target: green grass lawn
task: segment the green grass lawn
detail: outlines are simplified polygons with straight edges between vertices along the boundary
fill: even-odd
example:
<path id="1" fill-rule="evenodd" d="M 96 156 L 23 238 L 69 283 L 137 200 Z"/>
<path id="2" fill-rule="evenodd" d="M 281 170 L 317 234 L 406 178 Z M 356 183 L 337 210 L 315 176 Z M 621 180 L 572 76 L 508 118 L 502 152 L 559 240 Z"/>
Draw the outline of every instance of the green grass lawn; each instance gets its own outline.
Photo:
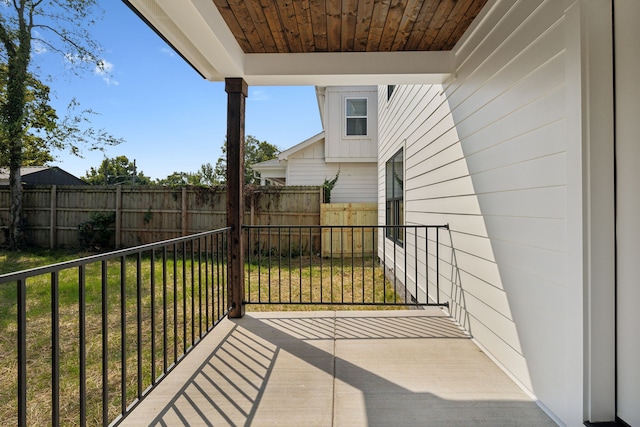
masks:
<path id="1" fill-rule="evenodd" d="M 157 255 L 152 269 L 151 255 L 141 256 L 139 273 L 135 256 L 126 257 L 125 272 L 124 304 L 127 322 L 125 328 L 126 406 L 134 401 L 138 392 L 138 377 L 143 378 L 139 388 L 143 390 L 152 384 L 152 369 L 158 377 L 165 365 L 170 366 L 182 352 L 224 312 L 227 298 L 205 282 L 205 269 L 187 259 L 168 257 L 166 272 L 162 271 L 162 261 Z M 370 261 L 353 263 L 306 260 L 302 269 L 299 263 L 268 265 L 248 264 L 246 277 L 247 297 L 253 301 L 279 298 L 284 301 L 306 302 L 335 301 L 364 299 L 370 301 L 395 301 L 396 297 L 384 279 L 382 269 Z M 52 327 L 50 274 L 27 280 L 27 373 L 28 425 L 49 425 L 51 414 L 51 346 Z M 78 267 L 59 272 L 60 400 L 61 424 L 78 425 L 80 356 L 79 339 Z M 86 328 L 87 425 L 102 424 L 102 264 L 97 262 L 86 266 L 86 290 L 85 294 Z M 17 412 L 17 352 L 16 283 L 0 284 L 0 424 L 14 426 Z M 115 419 L 122 407 L 122 379 L 123 365 L 121 313 L 122 309 L 121 266 L 119 260 L 107 262 L 107 313 L 109 420 Z M 18 252 L 0 252 L 0 274 L 69 261 L 89 254 L 66 251 L 35 250 Z M 330 303 L 321 305 L 275 305 L 253 304 L 247 306 L 247 311 L 362 309 L 362 306 L 338 306 Z M 138 312 L 141 320 L 141 368 L 138 367 Z M 156 309 L 152 311 L 151 271 L 155 274 L 154 296 Z M 165 348 L 162 333 L 165 300 L 167 325 Z M 210 262 L 208 271 L 223 271 L 227 266 Z M 151 341 L 152 317 L 155 321 L 155 343 Z M 367 283 L 378 283 L 377 289 L 366 288 Z M 166 292 L 162 283 L 163 272 L 167 278 Z M 140 289 L 136 286 L 138 274 L 142 285 Z M 155 351 L 155 365 L 151 357 Z"/>

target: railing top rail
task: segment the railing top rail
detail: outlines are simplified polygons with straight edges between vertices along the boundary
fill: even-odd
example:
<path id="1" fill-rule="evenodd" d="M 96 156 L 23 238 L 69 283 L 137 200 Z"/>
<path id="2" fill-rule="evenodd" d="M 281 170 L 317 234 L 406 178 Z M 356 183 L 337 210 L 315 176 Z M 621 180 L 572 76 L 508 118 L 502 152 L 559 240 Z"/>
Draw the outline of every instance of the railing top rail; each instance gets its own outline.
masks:
<path id="1" fill-rule="evenodd" d="M 231 227 L 226 227 L 218 229 L 207 231 L 179 237 L 158 242 L 151 243 L 130 248 L 113 251 L 63 262 L 0 275 L 0 284 L 2 284 L 35 276 L 50 273 L 83 265 L 112 259 L 142 252 L 157 248 L 193 240 L 212 235 L 218 234 L 229 231 Z"/>
<path id="2" fill-rule="evenodd" d="M 411 225 L 362 225 L 357 225 L 243 225 L 243 229 L 270 229 L 286 228 L 299 229 L 315 229 L 324 228 L 328 229 L 331 228 L 335 229 L 346 228 L 378 228 L 382 229 L 387 228 L 405 229 L 426 228 L 441 228 L 448 229 L 450 224 L 436 225 L 417 225 L 419 224 Z"/>

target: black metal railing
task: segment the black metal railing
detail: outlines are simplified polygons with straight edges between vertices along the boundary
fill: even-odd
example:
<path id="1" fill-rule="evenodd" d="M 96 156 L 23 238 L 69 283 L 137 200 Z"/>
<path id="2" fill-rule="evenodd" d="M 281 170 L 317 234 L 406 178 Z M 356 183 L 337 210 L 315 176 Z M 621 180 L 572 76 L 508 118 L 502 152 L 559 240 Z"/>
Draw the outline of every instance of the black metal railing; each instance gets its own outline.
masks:
<path id="1" fill-rule="evenodd" d="M 0 320 L 2 389 L 11 395 L 4 408 L 15 408 L 11 417 L 4 411 L 1 418 L 9 424 L 28 425 L 103 425 L 116 424 L 140 402 L 228 312 L 226 259 L 229 228 L 222 229 L 0 276 L 2 298 L 15 298 L 15 304 L 4 302 Z"/>
<path id="2" fill-rule="evenodd" d="M 251 304 L 354 305 L 447 306 L 448 302 L 441 301 L 440 282 L 440 265 L 441 231 L 448 229 L 448 225 L 366 226 L 255 226 L 244 226 L 246 272 L 245 277 L 245 304 Z M 394 230 L 394 235 L 403 236 L 401 244 L 385 237 L 389 228 Z"/>

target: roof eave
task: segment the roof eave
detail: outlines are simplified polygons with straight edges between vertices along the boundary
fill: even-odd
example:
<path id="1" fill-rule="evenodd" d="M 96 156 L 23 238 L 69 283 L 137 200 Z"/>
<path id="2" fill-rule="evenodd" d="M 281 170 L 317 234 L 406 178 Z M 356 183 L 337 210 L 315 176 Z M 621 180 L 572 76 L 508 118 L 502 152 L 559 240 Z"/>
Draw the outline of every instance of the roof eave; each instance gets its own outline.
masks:
<path id="1" fill-rule="evenodd" d="M 123 0 L 128 5 L 202 76 L 211 81 L 223 81 L 226 77 L 243 78 L 249 85 L 334 85 L 423 84 L 442 83 L 450 76 L 454 68 L 454 59 L 452 51 L 368 52 L 331 53 L 327 52 L 273 54 L 244 53 L 213 2 L 209 0 L 187 0 L 179 2 L 172 0 Z"/>
<path id="2" fill-rule="evenodd" d="M 243 78 L 251 85 L 317 85 L 322 86 L 353 85 L 406 84 L 439 84 L 447 80 L 453 71 L 453 56 L 451 51 L 437 51 L 435 52 L 383 52 L 315 53 L 261 54 L 245 54 L 243 73 Z"/>
<path id="3" fill-rule="evenodd" d="M 321 140 L 325 138 L 325 132 L 321 130 L 321 132 L 293 146 L 288 149 L 281 152 L 278 158 L 282 161 L 286 161 L 290 155 L 300 151 Z"/>

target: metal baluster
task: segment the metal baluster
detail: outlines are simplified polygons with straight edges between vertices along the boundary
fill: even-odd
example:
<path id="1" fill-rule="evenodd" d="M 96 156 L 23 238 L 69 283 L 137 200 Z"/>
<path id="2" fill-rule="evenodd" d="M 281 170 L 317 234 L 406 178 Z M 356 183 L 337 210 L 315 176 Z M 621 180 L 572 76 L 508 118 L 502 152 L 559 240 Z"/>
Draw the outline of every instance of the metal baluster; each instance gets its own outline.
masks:
<path id="1" fill-rule="evenodd" d="M 282 250 L 282 244 L 281 227 L 278 227 L 278 234 L 277 232 L 278 238 L 278 292 L 278 301 L 282 303 L 282 293 L 281 272 Z"/>
<path id="2" fill-rule="evenodd" d="M 351 255 L 351 286 L 352 290 L 351 295 L 352 303 L 355 303 L 355 258 L 354 260 L 355 252 L 355 240 L 354 231 L 355 231 L 353 226 L 349 227 L 351 236 L 351 247 L 350 251 Z"/>
<path id="3" fill-rule="evenodd" d="M 320 289 L 321 303 L 324 303 L 324 293 L 323 268 L 323 244 L 322 240 L 323 238 L 322 231 L 323 231 L 321 227 L 319 225 L 318 229 L 320 245 L 319 263 L 320 265 Z"/>
<path id="4" fill-rule="evenodd" d="M 330 287 L 329 291 L 331 295 L 331 303 L 333 303 L 333 227 L 330 227 L 329 230 L 329 276 L 331 288 Z"/>
<path id="5" fill-rule="evenodd" d="M 52 426 L 58 426 L 60 422 L 60 340 L 59 327 L 60 323 L 59 310 L 59 271 L 51 272 L 51 359 L 52 379 L 51 377 L 52 397 Z"/>
<path id="6" fill-rule="evenodd" d="M 340 227 L 339 226 L 340 234 L 340 262 L 341 292 L 341 301 L 344 305 L 344 228 Z"/>
<path id="7" fill-rule="evenodd" d="M 190 314 L 191 320 L 191 346 L 193 346 L 195 342 L 195 296 L 195 273 L 194 269 L 195 257 L 194 251 L 195 241 L 191 239 L 190 244 L 191 251 L 190 252 L 190 265 L 191 281 L 191 310 Z M 187 352 L 185 348 L 185 353 Z"/>
<path id="8" fill-rule="evenodd" d="M 183 241 L 182 246 L 182 311 L 182 318 L 183 340 L 183 350 L 180 357 L 186 353 L 187 349 L 188 336 L 187 331 L 187 297 L 187 277 L 186 246 L 186 242 Z"/>
<path id="9" fill-rule="evenodd" d="M 202 323 L 202 270 L 201 272 L 202 265 L 201 246 L 201 242 L 200 238 L 197 239 L 198 247 L 197 257 L 198 259 L 198 306 L 199 320 L 198 324 L 199 328 L 199 332 L 198 337 L 202 338 L 203 334 Z M 193 245 L 192 248 L 193 251 Z"/>
<path id="10" fill-rule="evenodd" d="M 17 344 L 18 382 L 18 425 L 21 427 L 26 427 L 27 423 L 27 380 L 26 367 L 27 363 L 26 350 L 27 347 L 26 342 L 26 279 L 18 279 L 16 283 L 17 289 Z"/>
<path id="11" fill-rule="evenodd" d="M 419 303 L 418 284 L 418 254 L 417 250 L 418 234 L 418 226 L 414 227 L 414 267 L 415 287 L 415 291 L 416 305 L 420 304 Z M 424 301 L 427 302 L 428 304 L 428 301 Z M 426 293 L 426 288 L 425 291 Z"/>
<path id="12" fill-rule="evenodd" d="M 209 248 L 208 239 L 209 238 L 205 237 L 204 245 L 205 251 L 205 330 L 208 331 L 209 329 L 209 293 L 210 289 L 209 282 Z"/>
<path id="13" fill-rule="evenodd" d="M 108 380 L 109 376 L 108 362 L 109 360 L 108 337 L 108 282 L 107 269 L 108 265 L 106 260 L 101 261 L 101 291 L 102 299 L 101 303 L 102 315 L 102 424 L 106 427 L 109 423 L 109 417 L 108 413 L 109 405 L 109 384 Z"/>
<path id="14" fill-rule="evenodd" d="M 272 299 L 271 278 L 272 260 L 271 241 L 271 228 L 267 228 L 267 260 L 268 270 L 267 274 L 268 282 L 268 299 L 269 303 L 272 303 Z"/>
<path id="15" fill-rule="evenodd" d="M 85 263 L 79 266 L 78 276 L 79 294 L 78 308 L 79 324 L 79 392 L 80 404 L 79 419 L 81 427 L 86 425 L 87 404 L 86 369 L 86 274 Z"/>
<path id="16" fill-rule="evenodd" d="M 168 365 L 167 360 L 168 356 L 167 339 L 168 330 L 167 325 L 168 310 L 167 303 L 167 248 L 165 245 L 163 248 L 162 260 L 163 264 L 162 271 L 163 279 L 162 277 L 163 287 L 163 374 L 167 374 Z"/>
<path id="17" fill-rule="evenodd" d="M 137 394 L 139 400 L 142 396 L 143 387 L 142 370 L 142 296 L 142 275 L 141 252 L 137 252 L 136 257 L 136 315 L 137 323 L 136 327 L 137 335 Z"/>
<path id="18" fill-rule="evenodd" d="M 176 363 L 178 358 L 177 354 L 178 340 L 178 326 L 177 313 L 178 309 L 177 300 L 177 244 L 173 244 L 173 256 L 172 254 L 173 261 L 173 342 L 174 340 L 173 349 L 174 356 L 173 363 Z"/>
<path id="19" fill-rule="evenodd" d="M 428 250 L 429 246 L 429 228 L 425 228 L 425 266 L 426 288 L 426 293 L 427 303 L 429 300 L 429 254 Z"/>
<path id="20" fill-rule="evenodd" d="M 127 403 L 127 398 L 126 394 L 127 390 L 126 384 L 127 372 L 127 358 L 126 327 L 126 256 L 120 256 L 120 277 L 121 285 L 120 289 L 121 293 L 120 298 L 121 336 L 121 414 L 126 413 Z"/>
<path id="21" fill-rule="evenodd" d="M 310 302 L 313 302 L 313 279 L 312 275 L 313 265 L 313 258 L 312 237 L 312 230 L 310 226 L 309 229 L 309 239 L 308 243 L 309 247 L 309 282 L 310 298 Z"/>
<path id="22" fill-rule="evenodd" d="M 303 256 L 302 245 L 302 228 L 298 226 L 298 249 L 299 255 L 298 253 L 299 259 L 299 293 L 300 301 L 302 304 L 302 295 L 303 291 L 302 286 L 302 260 Z"/>
<path id="23" fill-rule="evenodd" d="M 288 238 L 289 248 L 288 255 L 289 287 L 289 303 L 293 302 L 292 301 L 292 238 L 291 233 L 292 229 L 290 226 L 288 229 Z"/>
<path id="24" fill-rule="evenodd" d="M 439 228 L 435 228 L 436 236 L 436 280 L 437 304 L 440 304 L 440 286 L 439 288 L 440 276 L 439 270 L 440 264 L 440 259 L 439 252 L 440 248 L 439 237 Z"/>
<path id="25" fill-rule="evenodd" d="M 156 321 L 155 313 L 156 309 L 155 294 L 155 249 L 151 249 L 150 260 L 150 303 L 151 341 L 151 384 L 154 385 L 156 384 Z"/>

